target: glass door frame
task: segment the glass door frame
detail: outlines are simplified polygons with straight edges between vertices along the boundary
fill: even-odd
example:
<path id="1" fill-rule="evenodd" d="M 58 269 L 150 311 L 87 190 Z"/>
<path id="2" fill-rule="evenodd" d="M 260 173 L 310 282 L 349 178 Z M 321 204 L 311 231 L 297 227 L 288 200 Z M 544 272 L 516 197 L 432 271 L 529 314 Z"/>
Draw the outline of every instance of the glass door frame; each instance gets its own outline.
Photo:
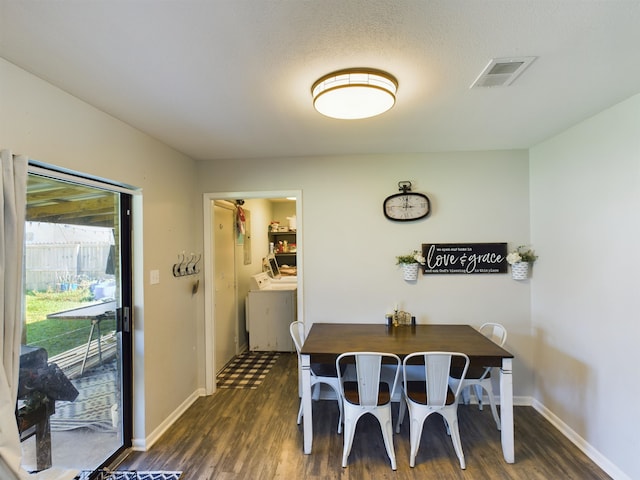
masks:
<path id="1" fill-rule="evenodd" d="M 119 334 L 120 352 L 122 358 L 121 377 L 121 403 L 122 411 L 119 412 L 121 433 L 121 445 L 107 457 L 101 465 L 95 465 L 96 470 L 88 478 L 96 478 L 100 469 L 118 464 L 119 459 L 124 457 L 132 445 L 133 431 L 133 284 L 133 236 L 132 238 L 134 196 L 139 195 L 140 191 L 128 185 L 118 184 L 102 179 L 64 170 L 37 161 L 29 160 L 28 173 L 50 178 L 55 181 L 65 181 L 118 194 L 119 198 L 119 220 L 120 224 L 119 235 L 120 270 L 120 304 L 116 312 L 116 330 Z"/>
<path id="2" fill-rule="evenodd" d="M 116 320 L 116 329 L 120 334 L 120 350 L 122 358 L 121 382 L 122 416 L 121 422 L 122 434 L 122 444 L 99 468 L 112 465 L 132 447 L 133 425 L 133 344 L 132 338 L 133 326 L 133 298 L 132 235 L 132 195 L 120 191 L 120 266 L 120 290 L 121 306 L 117 309 Z"/>

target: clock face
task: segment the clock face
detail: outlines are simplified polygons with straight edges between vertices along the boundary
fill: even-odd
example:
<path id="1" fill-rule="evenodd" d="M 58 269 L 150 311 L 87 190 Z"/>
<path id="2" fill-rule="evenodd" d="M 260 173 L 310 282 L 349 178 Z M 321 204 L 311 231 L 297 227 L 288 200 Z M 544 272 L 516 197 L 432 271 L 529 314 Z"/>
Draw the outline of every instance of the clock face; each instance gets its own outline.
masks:
<path id="1" fill-rule="evenodd" d="M 430 211 L 430 203 L 428 197 L 422 194 L 409 192 L 392 195 L 386 198 L 383 204 L 383 210 L 386 217 L 391 220 L 402 221 L 408 221 L 420 219 L 429 215 Z"/>

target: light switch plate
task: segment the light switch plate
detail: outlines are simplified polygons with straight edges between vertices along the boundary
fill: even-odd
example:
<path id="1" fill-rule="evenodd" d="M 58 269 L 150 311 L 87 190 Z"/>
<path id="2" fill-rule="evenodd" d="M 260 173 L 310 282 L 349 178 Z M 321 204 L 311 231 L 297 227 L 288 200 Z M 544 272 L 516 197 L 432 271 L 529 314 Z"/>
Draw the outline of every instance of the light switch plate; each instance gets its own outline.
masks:
<path id="1" fill-rule="evenodd" d="M 160 283 L 160 277 L 159 270 L 151 270 L 150 273 L 150 283 L 151 285 Z"/>

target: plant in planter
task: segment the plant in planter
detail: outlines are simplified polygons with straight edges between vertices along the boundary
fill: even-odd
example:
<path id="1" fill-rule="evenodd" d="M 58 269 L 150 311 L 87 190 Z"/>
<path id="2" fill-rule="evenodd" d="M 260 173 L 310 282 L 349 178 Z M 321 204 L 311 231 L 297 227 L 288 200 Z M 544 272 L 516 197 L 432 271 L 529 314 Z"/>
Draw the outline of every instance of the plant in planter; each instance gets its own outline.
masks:
<path id="1" fill-rule="evenodd" d="M 535 262 L 538 257 L 532 249 L 526 246 L 521 245 L 507 255 L 507 262 L 511 265 L 512 271 L 512 278 L 516 280 L 523 280 L 528 278 L 529 270 L 529 266 Z"/>
<path id="2" fill-rule="evenodd" d="M 397 259 L 396 264 L 401 266 L 404 274 L 404 279 L 411 281 L 417 280 L 419 266 L 424 264 L 426 260 L 422 254 L 419 251 L 415 250 L 412 253 L 404 255 L 397 256 L 396 259 Z"/>

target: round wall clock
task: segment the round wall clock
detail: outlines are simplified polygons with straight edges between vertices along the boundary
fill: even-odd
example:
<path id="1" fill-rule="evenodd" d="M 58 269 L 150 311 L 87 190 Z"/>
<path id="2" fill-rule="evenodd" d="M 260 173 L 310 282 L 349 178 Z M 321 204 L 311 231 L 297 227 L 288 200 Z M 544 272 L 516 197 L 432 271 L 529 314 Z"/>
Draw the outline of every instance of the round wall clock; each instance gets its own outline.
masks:
<path id="1" fill-rule="evenodd" d="M 411 182 L 398 182 L 400 193 L 388 196 L 383 203 L 383 211 L 386 218 L 396 221 L 411 221 L 421 219 L 427 217 L 430 212 L 430 202 L 427 196 L 421 193 L 411 192 Z"/>

